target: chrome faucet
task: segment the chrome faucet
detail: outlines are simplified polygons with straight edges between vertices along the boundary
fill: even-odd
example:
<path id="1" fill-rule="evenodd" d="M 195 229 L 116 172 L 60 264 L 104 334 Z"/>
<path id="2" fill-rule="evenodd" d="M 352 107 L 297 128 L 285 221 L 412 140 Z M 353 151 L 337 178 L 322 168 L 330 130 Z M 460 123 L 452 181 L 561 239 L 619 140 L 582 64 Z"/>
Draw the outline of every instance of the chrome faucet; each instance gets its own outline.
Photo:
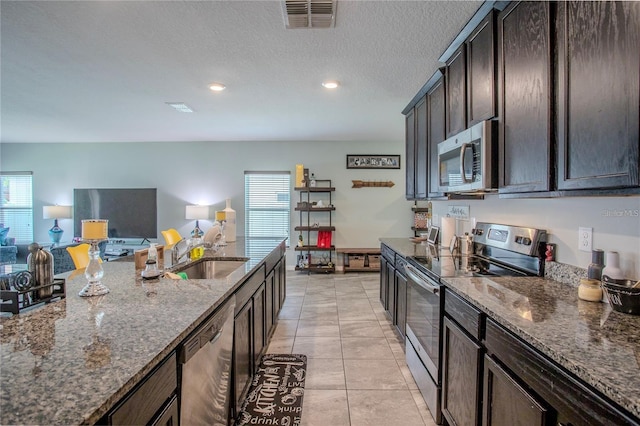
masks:
<path id="1" fill-rule="evenodd" d="M 191 250 L 201 247 L 207 248 L 211 248 L 212 246 L 210 243 L 204 242 L 201 240 L 194 245 L 192 239 L 184 239 L 184 238 L 175 243 L 171 250 L 171 264 L 174 265 L 179 264 L 186 255 L 189 261 L 190 257 Z"/>

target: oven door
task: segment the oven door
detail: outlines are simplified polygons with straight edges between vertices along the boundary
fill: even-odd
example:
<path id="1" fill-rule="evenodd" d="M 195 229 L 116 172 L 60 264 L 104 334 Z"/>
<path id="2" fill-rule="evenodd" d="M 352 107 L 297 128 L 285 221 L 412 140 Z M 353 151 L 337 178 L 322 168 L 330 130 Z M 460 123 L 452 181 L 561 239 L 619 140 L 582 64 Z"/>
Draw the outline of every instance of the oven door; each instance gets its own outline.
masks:
<path id="1" fill-rule="evenodd" d="M 410 338 L 418 355 L 436 384 L 440 383 L 439 367 L 440 363 L 441 319 L 443 304 L 442 290 L 440 284 L 419 271 L 414 265 L 406 264 L 405 269 L 408 278 L 407 291 L 407 317 L 406 328 L 412 332 Z"/>
<path id="2" fill-rule="evenodd" d="M 442 424 L 441 404 L 440 367 L 441 330 L 441 314 L 443 310 L 443 290 L 437 282 L 421 273 L 415 266 L 406 263 L 405 268 L 407 279 L 406 361 L 408 366 L 436 424 Z"/>

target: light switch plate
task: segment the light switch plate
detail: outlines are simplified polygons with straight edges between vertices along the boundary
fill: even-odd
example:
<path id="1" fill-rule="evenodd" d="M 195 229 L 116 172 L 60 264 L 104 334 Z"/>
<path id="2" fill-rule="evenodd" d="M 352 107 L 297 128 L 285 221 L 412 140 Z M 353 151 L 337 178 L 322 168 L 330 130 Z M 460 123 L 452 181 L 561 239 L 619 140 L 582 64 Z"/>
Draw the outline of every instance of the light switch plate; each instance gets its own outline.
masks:
<path id="1" fill-rule="evenodd" d="M 579 243 L 578 247 L 580 251 L 591 252 L 592 250 L 592 236 L 593 228 L 587 227 L 579 227 L 579 234 L 578 243 Z"/>

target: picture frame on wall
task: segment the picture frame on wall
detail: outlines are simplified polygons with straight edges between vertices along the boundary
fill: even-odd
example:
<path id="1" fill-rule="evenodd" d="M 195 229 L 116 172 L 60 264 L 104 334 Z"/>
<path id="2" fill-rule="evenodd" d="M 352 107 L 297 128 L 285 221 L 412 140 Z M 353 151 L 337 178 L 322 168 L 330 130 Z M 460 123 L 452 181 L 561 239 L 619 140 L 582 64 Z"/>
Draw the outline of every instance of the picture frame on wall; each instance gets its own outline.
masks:
<path id="1" fill-rule="evenodd" d="M 346 155 L 346 169 L 400 169 L 400 155 L 374 155 L 352 154 Z"/>

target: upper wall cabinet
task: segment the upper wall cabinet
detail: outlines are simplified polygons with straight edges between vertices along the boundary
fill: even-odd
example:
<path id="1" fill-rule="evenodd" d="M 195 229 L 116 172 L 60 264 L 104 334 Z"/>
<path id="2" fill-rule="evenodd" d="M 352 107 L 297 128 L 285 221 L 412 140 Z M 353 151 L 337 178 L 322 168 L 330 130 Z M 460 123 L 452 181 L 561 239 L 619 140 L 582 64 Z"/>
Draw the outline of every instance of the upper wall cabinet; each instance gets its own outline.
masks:
<path id="1" fill-rule="evenodd" d="M 426 94 L 428 135 L 427 146 L 427 165 L 429 176 L 428 182 L 429 184 L 429 197 L 439 197 L 443 195 L 439 189 L 438 156 L 437 145 L 446 139 L 446 116 L 445 101 L 446 97 L 445 80 L 444 74 L 438 71 L 433 85 Z"/>
<path id="2" fill-rule="evenodd" d="M 621 1 L 617 2 L 558 2 L 556 29 L 558 34 L 557 105 L 557 166 L 558 170 L 557 185 L 559 190 L 628 187 L 640 187 L 639 167 L 640 163 L 639 119 L 640 114 L 640 2 Z"/>
<path id="3" fill-rule="evenodd" d="M 452 56 L 446 63 L 446 104 L 447 112 L 446 116 L 447 130 L 447 137 L 453 136 L 466 129 L 467 122 L 466 117 L 466 52 L 464 43 Z"/>
<path id="4" fill-rule="evenodd" d="M 416 134 L 415 107 L 407 112 L 405 116 L 405 141 L 406 151 L 405 160 L 406 184 L 405 189 L 406 193 L 405 196 L 407 200 L 411 200 L 415 199 L 415 158 Z"/>
<path id="5" fill-rule="evenodd" d="M 428 130 L 427 125 L 428 118 L 427 113 L 428 110 L 425 96 L 415 107 L 416 121 L 415 178 L 415 199 L 424 199 L 427 197 L 428 181 L 428 174 L 427 163 L 428 159 L 427 142 L 427 134 Z"/>
<path id="6" fill-rule="evenodd" d="M 481 121 L 496 117 L 496 78 L 495 31 L 495 14 L 492 10 L 471 34 L 466 43 L 467 61 L 467 128 Z"/>
<path id="7" fill-rule="evenodd" d="M 423 199 L 427 197 L 428 180 L 427 171 L 427 110 L 426 97 L 423 96 L 414 107 L 407 112 L 405 117 L 406 129 L 406 199 L 410 200 Z"/>
<path id="8" fill-rule="evenodd" d="M 551 107 L 551 47 L 550 2 L 514 2 L 498 15 L 499 99 L 500 110 L 499 133 L 500 154 L 499 159 L 500 193 L 549 191 L 551 183 L 552 136 Z"/>

